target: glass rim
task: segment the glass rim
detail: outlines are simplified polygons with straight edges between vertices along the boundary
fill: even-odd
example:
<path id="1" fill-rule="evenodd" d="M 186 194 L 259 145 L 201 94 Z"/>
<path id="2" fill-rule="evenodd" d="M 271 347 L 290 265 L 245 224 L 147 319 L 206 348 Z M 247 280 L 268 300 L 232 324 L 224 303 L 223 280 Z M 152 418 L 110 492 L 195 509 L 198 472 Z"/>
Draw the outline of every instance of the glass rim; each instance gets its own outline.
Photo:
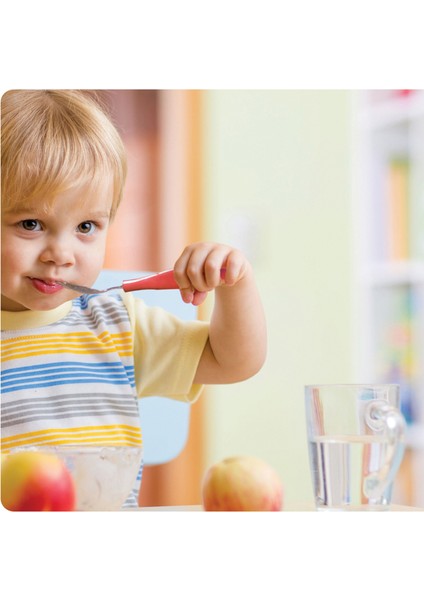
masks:
<path id="1" fill-rule="evenodd" d="M 400 384 L 396 383 L 341 383 L 333 383 L 331 384 L 307 384 L 303 387 L 306 389 L 313 389 L 336 388 L 368 388 L 376 389 L 387 388 L 400 389 Z"/>

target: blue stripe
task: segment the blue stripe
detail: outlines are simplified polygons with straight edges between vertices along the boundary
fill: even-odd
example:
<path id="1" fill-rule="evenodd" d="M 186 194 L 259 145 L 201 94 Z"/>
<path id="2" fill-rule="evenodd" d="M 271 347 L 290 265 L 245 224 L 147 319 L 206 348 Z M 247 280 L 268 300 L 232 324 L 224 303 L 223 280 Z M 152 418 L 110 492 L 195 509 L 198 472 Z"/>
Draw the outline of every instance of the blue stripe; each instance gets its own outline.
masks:
<path id="1" fill-rule="evenodd" d="M 57 381 L 65 379 L 69 380 L 73 380 L 75 376 L 88 379 L 93 378 L 100 381 L 128 381 L 128 378 L 125 372 L 115 373 L 107 373 L 103 374 L 89 373 L 85 374 L 78 371 L 74 373 L 59 373 L 46 376 L 41 374 L 37 376 L 22 378 L 18 381 L 25 383 L 35 382 L 39 383 L 58 380 Z M 3 385 L 13 385 L 16 381 L 14 380 Z"/>
<path id="2" fill-rule="evenodd" d="M 46 375 L 60 373 L 58 374 L 67 373 L 96 373 L 100 374 L 102 373 L 109 374 L 120 373 L 124 371 L 123 365 L 111 367 L 102 367 L 98 369 L 94 365 L 85 367 L 75 366 L 65 369 L 57 367 L 52 368 L 43 365 L 38 368 L 34 365 L 30 371 L 23 372 L 18 370 L 5 371 L 2 376 L 2 380 L 6 381 L 19 378 L 25 378 L 29 375 L 37 374 Z M 133 366 L 126 371 L 128 375 L 133 375 L 134 371 Z"/>
<path id="3" fill-rule="evenodd" d="M 103 294 L 84 294 L 80 296 L 73 300 L 74 305 L 79 305 L 83 309 L 87 309 L 89 305 L 90 300 L 102 295 Z M 108 294 L 108 298 L 114 298 L 115 300 L 119 300 L 119 304 L 123 305 L 123 303 L 119 293 L 116 292 Z"/>
<path id="4" fill-rule="evenodd" d="M 32 389 L 36 387 L 49 387 L 53 385 L 60 385 L 71 382 L 74 383 L 102 383 L 106 382 L 116 385 L 123 383 L 129 382 L 131 387 L 135 387 L 134 366 L 125 366 L 120 363 L 108 363 L 90 364 L 78 362 L 67 362 L 28 366 L 6 370 L 2 374 L 2 392 L 9 392 L 26 389 Z"/>
<path id="5" fill-rule="evenodd" d="M 37 368 L 45 368 L 58 367 L 71 366 L 94 367 L 103 367 L 108 368 L 116 366 L 122 367 L 122 362 L 114 362 L 92 363 L 73 361 L 59 361 L 61 362 L 49 363 L 44 363 L 41 365 L 35 365 L 25 366 L 4 370 L 4 373 L 21 372 L 32 370 L 36 367 Z"/>
<path id="6" fill-rule="evenodd" d="M 31 385 L 18 385 L 5 388 L 3 387 L 2 392 L 10 392 L 18 390 L 39 388 L 43 388 L 62 385 L 69 384 L 69 377 L 68 379 L 58 380 L 51 382 L 43 382 L 43 386 Z M 96 378 L 87 379 L 87 378 L 82 379 L 78 379 L 72 378 L 72 383 L 75 384 L 99 383 L 103 383 L 106 381 L 104 379 Z M 119 385 L 123 382 L 127 383 L 129 379 L 123 379 L 121 380 L 113 381 L 109 380 L 108 383 L 115 385 Z M 130 381 L 131 387 L 135 387 L 133 382 Z"/>
<path id="7" fill-rule="evenodd" d="M 89 295 L 85 294 L 75 299 L 74 302 L 78 307 L 78 305 L 83 309 L 87 309 L 90 298 L 97 296 L 99 294 L 93 295 Z"/>

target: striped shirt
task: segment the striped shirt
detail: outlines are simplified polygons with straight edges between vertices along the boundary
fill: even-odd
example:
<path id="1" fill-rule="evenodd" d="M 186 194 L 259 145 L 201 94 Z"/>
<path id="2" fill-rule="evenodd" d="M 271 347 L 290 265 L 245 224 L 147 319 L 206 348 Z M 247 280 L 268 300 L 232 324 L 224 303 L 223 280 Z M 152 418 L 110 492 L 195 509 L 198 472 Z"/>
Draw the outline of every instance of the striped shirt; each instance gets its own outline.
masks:
<path id="1" fill-rule="evenodd" d="M 82 296 L 52 311 L 35 312 L 27 311 L 12 313 L 2 312 L 2 383 L 1 417 L 2 453 L 23 445 L 54 445 L 71 444 L 141 446 L 142 442 L 137 398 L 143 396 L 166 396 L 190 401 L 196 399 L 201 387 L 191 384 L 207 337 L 207 324 L 199 322 L 183 322 L 159 308 L 145 306 L 141 300 L 128 294 Z"/>

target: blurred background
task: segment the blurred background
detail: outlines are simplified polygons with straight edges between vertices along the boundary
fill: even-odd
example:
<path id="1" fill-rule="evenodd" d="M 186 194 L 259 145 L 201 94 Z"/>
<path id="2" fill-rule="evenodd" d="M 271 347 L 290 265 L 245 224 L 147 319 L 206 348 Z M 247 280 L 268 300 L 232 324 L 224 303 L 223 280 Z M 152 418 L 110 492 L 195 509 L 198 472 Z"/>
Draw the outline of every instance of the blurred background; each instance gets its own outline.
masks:
<path id="1" fill-rule="evenodd" d="M 124 200 L 111 230 L 105 267 L 119 269 L 159 270 L 171 267 L 186 244 L 203 239 L 229 243 L 244 251 L 254 268 L 267 315 L 269 342 L 267 362 L 258 376 L 239 384 L 208 387 L 193 406 L 188 444 L 181 456 L 167 465 L 144 469 L 142 505 L 199 504 L 202 474 L 212 463 L 232 455 L 257 455 L 276 468 L 283 482 L 287 506 L 312 503 L 302 390 L 307 383 L 401 382 L 402 408 L 408 424 L 406 456 L 395 485 L 395 502 L 424 506 L 424 291 L 424 99 L 422 90 L 103 90 L 98 93 L 109 107 L 129 152 L 129 176 Z M 209 299 L 198 315 L 207 320 L 213 299 Z"/>

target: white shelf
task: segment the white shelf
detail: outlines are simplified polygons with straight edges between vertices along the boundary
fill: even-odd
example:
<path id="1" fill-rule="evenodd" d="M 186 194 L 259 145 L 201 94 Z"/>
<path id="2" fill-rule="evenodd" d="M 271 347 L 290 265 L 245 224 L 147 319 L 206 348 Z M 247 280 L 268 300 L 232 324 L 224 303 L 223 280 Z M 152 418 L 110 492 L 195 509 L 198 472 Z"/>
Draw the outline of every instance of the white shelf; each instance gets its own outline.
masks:
<path id="1" fill-rule="evenodd" d="M 379 262 L 371 263 L 362 267 L 362 283 L 372 286 L 398 285 L 409 284 L 413 285 L 424 284 L 424 261 L 401 261 L 397 262 Z"/>
<path id="2" fill-rule="evenodd" d="M 360 121 L 363 127 L 370 130 L 375 129 L 380 129 L 399 125 L 403 123 L 410 123 L 420 118 L 424 118 L 424 91 L 416 91 L 407 96 L 395 97 L 386 98 L 380 101 L 375 100 L 372 104 L 363 105 L 361 112 Z"/>
<path id="3" fill-rule="evenodd" d="M 387 91 L 359 92 L 356 97 L 355 126 L 353 138 L 356 144 L 355 178 L 353 184 L 353 218 L 355 229 L 356 282 L 354 307 L 357 379 L 378 379 L 383 372 L 383 377 L 389 377 L 389 366 L 384 363 L 397 358 L 403 377 L 410 378 L 414 392 L 413 409 L 416 421 L 408 426 L 405 436 L 406 447 L 411 450 L 414 483 L 412 492 L 415 502 L 423 501 L 424 491 L 424 360 L 424 259 L 418 259 L 422 220 L 424 215 L 424 91 L 416 91 L 406 95 L 397 95 Z M 392 158 L 400 155 L 408 159 L 410 183 L 407 204 L 411 250 L 415 259 L 389 262 L 386 244 L 390 232 L 387 228 L 389 222 L 386 169 Z M 408 296 L 395 288 L 408 285 L 412 291 L 413 319 L 402 303 Z M 402 328 L 410 317 L 408 338 L 402 338 Z"/>
<path id="4" fill-rule="evenodd" d="M 413 424 L 408 427 L 405 436 L 405 443 L 407 447 L 416 450 L 424 450 L 424 425 L 420 424 Z"/>

